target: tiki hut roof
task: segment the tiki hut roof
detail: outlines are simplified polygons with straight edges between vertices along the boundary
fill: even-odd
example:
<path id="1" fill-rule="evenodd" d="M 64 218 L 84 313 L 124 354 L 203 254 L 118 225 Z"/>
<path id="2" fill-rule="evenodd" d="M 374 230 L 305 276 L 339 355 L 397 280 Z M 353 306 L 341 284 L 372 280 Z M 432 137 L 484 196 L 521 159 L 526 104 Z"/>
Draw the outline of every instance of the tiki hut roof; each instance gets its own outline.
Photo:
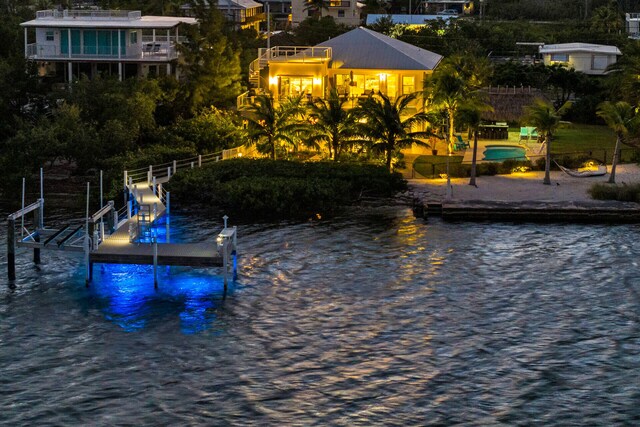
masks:
<path id="1" fill-rule="evenodd" d="M 520 121 L 525 114 L 525 107 L 531 105 L 535 99 L 541 98 L 547 100 L 541 90 L 528 87 L 499 87 L 488 87 L 483 90 L 487 97 L 487 102 L 493 107 L 493 111 L 484 112 L 481 117 L 485 120 L 498 121 L 506 121 L 515 122 Z"/>

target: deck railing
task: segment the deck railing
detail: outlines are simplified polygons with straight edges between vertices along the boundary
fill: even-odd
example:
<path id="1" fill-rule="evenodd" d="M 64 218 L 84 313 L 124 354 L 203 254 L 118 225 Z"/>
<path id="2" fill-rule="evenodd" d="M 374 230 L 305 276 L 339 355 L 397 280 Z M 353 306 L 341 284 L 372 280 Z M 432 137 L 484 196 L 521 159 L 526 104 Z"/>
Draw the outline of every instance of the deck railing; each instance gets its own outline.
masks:
<path id="1" fill-rule="evenodd" d="M 135 50 L 135 47 L 129 46 L 129 53 L 121 52 L 119 57 L 117 46 L 82 46 L 72 45 L 71 50 L 71 55 L 67 52 L 62 52 L 60 46 L 33 43 L 27 45 L 27 59 L 38 60 L 73 59 L 93 59 L 115 61 L 119 59 L 145 59 L 168 60 L 176 59 L 178 56 L 178 51 L 175 45 L 160 42 L 156 43 L 145 43 L 140 46 L 139 50 Z"/>
<path id="2" fill-rule="evenodd" d="M 141 19 L 141 11 L 111 10 L 43 10 L 36 12 L 36 19 L 68 19 L 99 20 L 137 20 Z"/>

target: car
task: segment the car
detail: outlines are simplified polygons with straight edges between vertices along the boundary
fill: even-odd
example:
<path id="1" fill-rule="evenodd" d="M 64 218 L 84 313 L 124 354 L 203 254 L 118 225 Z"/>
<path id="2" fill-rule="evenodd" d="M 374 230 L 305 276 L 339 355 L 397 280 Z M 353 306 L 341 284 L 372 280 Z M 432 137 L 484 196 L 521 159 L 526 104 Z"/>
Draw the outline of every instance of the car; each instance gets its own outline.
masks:
<path id="1" fill-rule="evenodd" d="M 458 11 L 454 9 L 445 9 L 445 10 L 438 12 L 437 11 L 437 15 L 458 15 Z"/>

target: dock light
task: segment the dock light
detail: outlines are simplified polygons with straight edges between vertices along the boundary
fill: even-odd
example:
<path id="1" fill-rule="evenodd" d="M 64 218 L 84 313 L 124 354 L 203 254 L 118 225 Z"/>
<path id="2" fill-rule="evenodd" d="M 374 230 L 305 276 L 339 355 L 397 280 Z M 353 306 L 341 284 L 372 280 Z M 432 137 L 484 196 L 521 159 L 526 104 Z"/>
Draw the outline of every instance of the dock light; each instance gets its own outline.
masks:
<path id="1" fill-rule="evenodd" d="M 218 248 L 218 250 L 222 249 L 222 248 L 224 244 L 224 238 L 222 235 L 218 235 L 216 239 L 216 243 Z"/>

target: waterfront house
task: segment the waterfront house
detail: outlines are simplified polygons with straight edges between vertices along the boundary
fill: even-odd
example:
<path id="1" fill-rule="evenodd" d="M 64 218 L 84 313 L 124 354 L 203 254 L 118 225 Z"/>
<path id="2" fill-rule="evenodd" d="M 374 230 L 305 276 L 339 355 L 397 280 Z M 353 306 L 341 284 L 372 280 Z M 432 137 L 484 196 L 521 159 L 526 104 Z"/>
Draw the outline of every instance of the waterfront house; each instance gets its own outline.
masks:
<path id="1" fill-rule="evenodd" d="M 84 74 L 90 77 L 102 74 L 116 75 L 121 79 L 131 76 L 175 75 L 179 52 L 176 46 L 180 43 L 179 28 L 181 24 L 196 24 L 195 18 L 160 16 L 142 16 L 140 11 L 108 10 L 45 10 L 36 12 L 36 19 L 19 24 L 24 28 L 25 58 L 39 62 L 41 74 L 54 74 L 63 70 L 68 82 Z"/>
<path id="2" fill-rule="evenodd" d="M 456 19 L 457 15 L 438 15 L 394 14 L 368 14 L 366 18 L 366 25 L 370 26 L 374 24 L 379 20 L 389 18 L 394 25 L 406 25 L 410 27 L 421 27 L 432 21 L 442 20 L 448 23 L 452 19 Z"/>
<path id="3" fill-rule="evenodd" d="M 308 97 L 325 97 L 330 87 L 335 87 L 340 95 L 349 98 L 354 106 L 358 99 L 373 92 L 381 92 L 392 98 L 405 94 L 423 90 L 424 81 L 433 71 L 442 59 L 441 55 L 392 38 L 365 28 L 360 27 L 314 46 L 300 47 L 277 46 L 270 49 L 259 49 L 259 57 L 250 65 L 250 77 L 258 92 L 270 92 L 277 99 L 301 95 Z M 249 92 L 239 96 L 239 107 L 249 101 Z"/>
<path id="4" fill-rule="evenodd" d="M 604 75 L 609 65 L 616 63 L 618 56 L 622 55 L 621 51 L 615 46 L 584 43 L 564 43 L 562 44 L 552 44 L 540 46 L 539 51 L 543 59 L 545 65 L 559 64 L 583 73 L 590 75 Z"/>
<path id="5" fill-rule="evenodd" d="M 324 0 L 324 6 L 320 11 L 320 16 L 332 16 L 336 23 L 352 27 L 360 25 L 361 21 L 361 12 L 363 5 L 354 0 Z M 291 14 L 292 26 L 295 27 L 300 24 L 303 20 L 313 16 L 314 11 L 305 7 L 309 4 L 308 0 L 291 0 Z"/>

